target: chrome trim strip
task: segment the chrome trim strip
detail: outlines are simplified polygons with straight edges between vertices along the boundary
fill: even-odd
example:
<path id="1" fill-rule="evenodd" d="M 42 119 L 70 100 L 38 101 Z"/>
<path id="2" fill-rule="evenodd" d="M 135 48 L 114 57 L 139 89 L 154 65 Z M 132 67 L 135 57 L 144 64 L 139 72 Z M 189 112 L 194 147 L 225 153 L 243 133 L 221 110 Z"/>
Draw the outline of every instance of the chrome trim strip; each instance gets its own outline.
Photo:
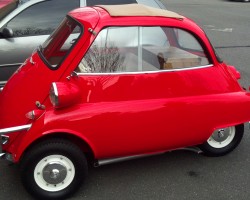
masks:
<path id="1" fill-rule="evenodd" d="M 13 132 L 24 130 L 28 130 L 32 125 L 33 124 L 29 124 L 27 125 L 17 126 L 8 128 L 0 129 L 0 135 L 5 134 L 7 134 Z"/>
<path id="2" fill-rule="evenodd" d="M 204 68 L 213 67 L 212 63 L 211 65 L 200 66 L 198 67 L 193 67 L 177 69 L 157 70 L 159 71 L 146 71 L 130 72 L 122 72 L 106 73 L 76 73 L 78 76 L 85 75 L 89 76 L 94 75 L 92 76 L 103 75 L 127 75 L 144 74 L 149 74 L 160 73 L 173 72 L 189 70 L 203 69 Z"/>
<path id="3" fill-rule="evenodd" d="M 14 63 L 10 64 L 4 64 L 0 65 L 0 67 L 8 67 L 15 66 L 19 65 L 19 66 L 23 64 L 24 63 Z"/>
<path id="4" fill-rule="evenodd" d="M 115 158 L 107 159 L 98 160 L 97 163 L 96 162 L 94 166 L 97 167 L 103 165 L 119 162 L 126 161 L 139 158 L 147 157 L 155 155 L 159 155 L 164 153 L 166 152 L 157 152 L 159 153 L 148 154 L 136 155 L 132 156 L 120 157 Z"/>
<path id="5" fill-rule="evenodd" d="M 104 159 L 98 160 L 97 161 L 94 165 L 94 167 L 98 167 L 104 165 L 119 162 L 126 161 L 134 159 L 147 157 L 151 156 L 165 154 L 163 153 L 174 151 L 181 150 L 190 151 L 199 154 L 203 152 L 199 149 L 200 148 L 193 146 L 195 147 L 186 147 L 172 150 L 160 152 L 148 154 L 136 155 L 132 156 L 120 157 L 108 159 Z"/>
<path id="6" fill-rule="evenodd" d="M 0 158 L 4 157 L 5 153 L 0 153 Z"/>
<path id="7" fill-rule="evenodd" d="M 0 156 L 1 158 L 4 154 L 2 148 L 2 136 L 0 134 Z"/>
<path id="8" fill-rule="evenodd" d="M 7 82 L 8 81 L 0 81 L 0 85 L 5 85 Z M 1 89 L 2 91 L 2 88 Z"/>

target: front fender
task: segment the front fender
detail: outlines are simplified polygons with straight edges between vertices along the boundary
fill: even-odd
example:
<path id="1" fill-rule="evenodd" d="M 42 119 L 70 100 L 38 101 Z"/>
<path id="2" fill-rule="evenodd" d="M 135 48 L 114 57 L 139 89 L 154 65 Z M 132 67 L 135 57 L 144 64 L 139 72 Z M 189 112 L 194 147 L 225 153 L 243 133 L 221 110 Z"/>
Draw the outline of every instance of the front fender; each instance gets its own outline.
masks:
<path id="1" fill-rule="evenodd" d="M 13 154 L 13 161 L 15 162 L 19 162 L 20 158 L 22 157 L 24 153 L 31 145 L 40 140 L 48 136 L 51 136 L 56 134 L 69 135 L 73 136 L 80 139 L 82 141 L 86 143 L 90 148 L 95 157 L 95 148 L 94 146 L 83 133 L 65 126 L 65 123 L 61 124 L 60 123 L 59 121 L 55 120 L 55 116 L 51 118 L 50 116 L 51 120 L 48 119 L 48 115 L 52 115 L 53 111 L 47 111 L 46 113 L 37 120 L 33 122 L 31 128 L 25 133 L 20 136 L 11 146 L 15 146 Z"/>

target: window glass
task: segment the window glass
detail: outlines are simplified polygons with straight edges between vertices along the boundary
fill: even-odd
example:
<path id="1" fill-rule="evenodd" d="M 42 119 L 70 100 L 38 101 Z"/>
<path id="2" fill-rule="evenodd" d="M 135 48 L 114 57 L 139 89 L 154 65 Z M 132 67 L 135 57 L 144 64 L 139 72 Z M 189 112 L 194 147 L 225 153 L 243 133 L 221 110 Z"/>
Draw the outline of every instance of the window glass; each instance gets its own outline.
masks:
<path id="1" fill-rule="evenodd" d="M 137 71 L 138 61 L 135 55 L 137 54 L 138 50 L 138 27 L 111 27 L 113 28 L 108 28 L 101 31 L 92 45 L 82 60 L 78 67 L 77 71 L 87 73 L 97 73 L 102 72 L 100 73 L 111 72 L 121 72 L 129 70 L 130 71 Z"/>
<path id="2" fill-rule="evenodd" d="M 42 46 L 40 46 L 39 51 L 40 54 L 46 61 L 50 66 L 51 67 L 57 67 L 62 61 L 68 53 L 73 45 L 74 44 L 75 44 L 81 33 L 81 29 L 77 23 L 71 19 L 69 18 L 65 18 L 57 30 L 44 42 Z"/>
<path id="3" fill-rule="evenodd" d="M 198 50 L 201 51 L 202 49 L 201 45 L 199 43 L 194 36 L 190 34 L 190 33 L 180 29 L 174 29 L 179 45 L 183 48 L 188 49 Z"/>
<path id="4" fill-rule="evenodd" d="M 86 0 L 87 6 L 102 5 L 111 5 L 124 4 L 137 3 L 137 1 L 135 0 Z"/>
<path id="5" fill-rule="evenodd" d="M 80 6 L 79 0 L 53 0 L 49 1 L 45 1 L 34 5 L 29 7 L 14 18 L 6 25 L 14 31 L 14 37 L 32 36 L 37 35 L 46 35 L 51 34 L 53 30 L 57 27 L 62 20 L 69 11 Z"/>
<path id="6" fill-rule="evenodd" d="M 98 73 L 121 72 L 155 71 L 162 70 L 182 69 L 186 68 L 197 67 L 209 64 L 208 58 L 204 52 L 202 47 L 196 39 L 196 38 L 189 33 L 178 29 L 166 27 L 160 27 L 156 26 L 154 27 L 110 27 L 101 31 L 80 63 L 76 71 L 86 73 Z"/>
<path id="7" fill-rule="evenodd" d="M 139 4 L 143 4 L 149 6 L 157 8 L 163 8 L 165 7 L 161 7 L 156 1 L 142 0 L 137 0 Z"/>

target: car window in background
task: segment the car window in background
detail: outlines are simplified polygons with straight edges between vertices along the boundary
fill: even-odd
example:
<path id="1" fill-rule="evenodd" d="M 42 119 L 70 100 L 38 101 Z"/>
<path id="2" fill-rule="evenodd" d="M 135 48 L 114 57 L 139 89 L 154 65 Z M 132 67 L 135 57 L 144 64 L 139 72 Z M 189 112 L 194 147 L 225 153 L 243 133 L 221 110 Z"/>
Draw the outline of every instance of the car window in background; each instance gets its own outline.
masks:
<path id="1" fill-rule="evenodd" d="M 90 6 L 99 5 L 107 5 L 122 4 L 126 4 L 137 3 L 137 1 L 135 0 L 86 0 L 86 5 Z"/>
<path id="2" fill-rule="evenodd" d="M 165 7 L 161 2 L 157 1 L 142 0 L 138 0 L 136 1 L 140 4 L 143 4 L 147 6 L 150 6 L 156 8 L 160 8 L 165 9 Z"/>
<path id="3" fill-rule="evenodd" d="M 14 37 L 21 37 L 39 35 L 46 35 L 51 34 L 53 30 L 57 27 L 67 12 L 80 6 L 79 0 L 53 0 L 51 1 L 47 1 L 39 3 L 29 7 L 10 21 L 7 25 L 7 27 L 12 29 L 14 33 Z"/>

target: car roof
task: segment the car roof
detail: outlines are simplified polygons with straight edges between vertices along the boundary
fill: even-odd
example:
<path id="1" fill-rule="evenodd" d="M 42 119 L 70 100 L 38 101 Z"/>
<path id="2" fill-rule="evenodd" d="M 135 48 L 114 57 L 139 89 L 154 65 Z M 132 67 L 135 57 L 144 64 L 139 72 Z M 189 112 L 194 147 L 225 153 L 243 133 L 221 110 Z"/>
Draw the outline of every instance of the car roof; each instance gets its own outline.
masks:
<path id="1" fill-rule="evenodd" d="M 125 4 L 123 5 L 113 5 L 109 6 L 105 5 L 101 5 L 90 7 L 84 7 L 75 9 L 68 13 L 68 16 L 71 17 L 80 23 L 80 24 L 89 26 L 94 29 L 99 22 L 98 30 L 103 27 L 110 26 L 155 26 L 164 26 L 175 27 L 188 30 L 192 32 L 202 38 L 206 39 L 204 32 L 194 21 L 186 17 L 170 11 L 148 7 L 144 5 L 137 5 Z M 141 13 L 143 9 L 145 13 Z M 133 11 L 131 8 L 132 5 Z"/>
<path id="2" fill-rule="evenodd" d="M 109 15 L 114 17 L 115 16 L 157 16 L 170 18 L 183 19 L 184 17 L 174 12 L 168 10 L 164 10 L 147 6 L 140 4 L 126 4 L 122 5 L 98 5 L 95 7 L 100 7 L 107 11 L 109 14 Z"/>

